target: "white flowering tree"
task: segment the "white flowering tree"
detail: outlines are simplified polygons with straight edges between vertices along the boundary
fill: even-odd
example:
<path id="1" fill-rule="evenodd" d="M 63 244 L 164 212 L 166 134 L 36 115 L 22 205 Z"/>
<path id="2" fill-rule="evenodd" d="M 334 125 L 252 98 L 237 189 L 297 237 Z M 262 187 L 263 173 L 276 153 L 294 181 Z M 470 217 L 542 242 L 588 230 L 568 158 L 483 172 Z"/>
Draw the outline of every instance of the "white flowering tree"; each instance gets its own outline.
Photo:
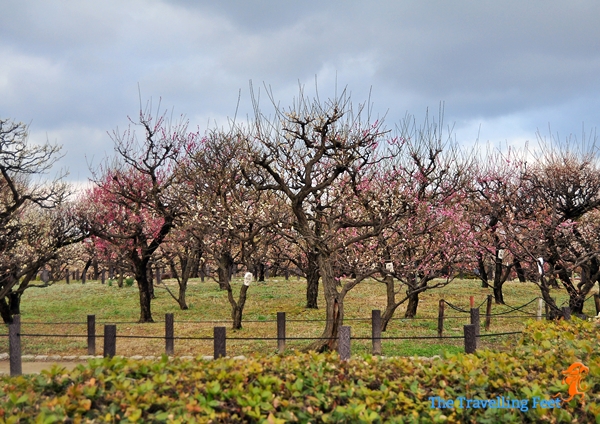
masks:
<path id="1" fill-rule="evenodd" d="M 276 215 L 277 205 L 270 193 L 255 191 L 243 178 L 241 164 L 249 153 L 242 137 L 238 133 L 215 130 L 208 133 L 195 147 L 186 166 L 181 168 L 183 174 L 182 179 L 181 204 L 188 205 L 186 231 L 190 236 L 202 241 L 204 253 L 217 266 L 217 277 L 220 288 L 226 291 L 232 309 L 233 329 L 241 328 L 242 314 L 246 296 L 247 286 L 241 288 L 238 300 L 234 297 L 231 282 L 232 273 L 237 265 L 243 265 L 249 270 L 255 270 L 257 265 L 265 261 L 269 244 L 273 242 L 273 237 L 266 237 L 266 228 L 271 227 L 278 222 Z"/>
<path id="2" fill-rule="evenodd" d="M 25 124 L 6 119 L 0 119 L 0 314 L 5 323 L 12 322 L 12 316 L 19 313 L 21 295 L 27 288 L 40 285 L 32 284 L 38 272 L 50 261 L 57 257 L 61 249 L 83 239 L 83 234 L 75 223 L 67 197 L 69 193 L 67 185 L 61 182 L 60 176 L 50 181 L 42 179 L 59 157 L 60 147 L 48 143 L 41 145 L 30 145 L 27 140 L 28 130 Z"/>
<path id="3" fill-rule="evenodd" d="M 247 137 L 249 146 L 254 146 L 253 152 L 244 165 L 245 178 L 256 190 L 270 192 L 285 198 L 289 214 L 293 216 L 293 227 L 308 249 L 316 256 L 325 298 L 327 323 L 321 339 L 309 347 L 319 351 L 335 348 L 339 328 L 344 324 L 344 299 L 347 293 L 361 281 L 375 271 L 371 268 L 341 285 L 335 267 L 336 258 L 347 249 L 376 237 L 394 217 L 386 210 L 373 210 L 370 215 L 364 210 L 375 208 L 375 204 L 364 199 L 353 188 L 368 178 L 374 168 L 385 166 L 390 142 L 381 121 L 372 120 L 367 109 L 361 104 L 355 111 L 347 93 L 325 102 L 309 99 L 302 92 L 295 104 L 287 110 L 281 107 L 273 99 L 274 117 L 268 117 L 255 102 L 255 118 Z"/>

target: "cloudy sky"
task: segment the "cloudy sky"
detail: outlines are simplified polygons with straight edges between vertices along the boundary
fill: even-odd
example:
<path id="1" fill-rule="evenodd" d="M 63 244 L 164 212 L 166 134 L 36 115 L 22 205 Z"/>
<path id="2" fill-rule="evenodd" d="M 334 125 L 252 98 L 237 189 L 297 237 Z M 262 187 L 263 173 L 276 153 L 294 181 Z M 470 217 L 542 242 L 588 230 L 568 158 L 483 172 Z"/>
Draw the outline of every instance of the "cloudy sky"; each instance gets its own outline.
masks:
<path id="1" fill-rule="evenodd" d="M 107 155 L 113 155 L 113 144 L 107 132 L 127 126 L 127 117 L 137 115 L 141 101 L 161 99 L 162 107 L 187 116 L 193 129 L 225 124 L 234 113 L 241 93 L 238 116 L 250 113 L 250 80 L 256 89 L 269 85 L 280 104 L 290 105 L 301 83 L 312 94 L 317 80 L 321 98 L 347 87 L 358 104 L 370 95 L 375 115 L 386 116 L 387 127 L 392 128 L 407 112 L 422 117 L 427 107 L 437 111 L 441 101 L 445 106 L 445 122 L 453 126 L 457 141 L 472 145 L 479 134 L 480 142 L 522 144 L 527 140 L 536 141 L 536 131 L 549 136 L 549 128 L 561 138 L 593 131 L 600 123 L 600 1 L 526 0 L 509 1 L 477 0 L 436 1 L 418 0 L 342 1 L 220 0 L 104 0 L 100 1 L 46 0 L 0 0 L 0 116 L 30 123 L 30 142 L 39 143 L 49 140 L 63 145 L 65 156 L 59 164 L 69 169 L 71 181 L 85 181 L 90 175 L 88 164 L 94 167 Z"/>

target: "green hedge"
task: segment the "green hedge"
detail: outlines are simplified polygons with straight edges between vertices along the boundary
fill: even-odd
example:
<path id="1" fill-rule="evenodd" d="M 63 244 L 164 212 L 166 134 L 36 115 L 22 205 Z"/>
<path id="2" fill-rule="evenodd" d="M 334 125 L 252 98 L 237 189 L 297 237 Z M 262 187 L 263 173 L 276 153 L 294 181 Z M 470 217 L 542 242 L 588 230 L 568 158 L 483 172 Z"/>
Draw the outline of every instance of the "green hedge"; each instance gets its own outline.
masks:
<path id="1" fill-rule="evenodd" d="M 481 351 L 474 355 L 456 354 L 428 361 L 415 358 L 356 358 L 342 363 L 335 354 L 299 354 L 288 356 L 253 357 L 245 360 L 225 359 L 213 361 L 170 361 L 165 357 L 160 361 L 136 361 L 118 358 L 91 361 L 69 372 L 57 367 L 41 374 L 2 379 L 0 387 L 0 422 L 12 423 L 21 422 L 51 423 L 56 422 L 266 422 L 273 423 L 296 422 L 477 422 L 485 423 L 512 422 L 600 422 L 600 360 L 600 329 L 594 324 L 575 319 L 571 322 L 532 322 L 528 324 L 520 342 L 505 352 Z M 589 368 L 589 373 L 583 376 L 584 399 L 578 396 L 568 403 L 560 403 L 560 408 L 541 408 L 541 400 L 551 401 L 554 394 L 567 395 L 567 385 L 562 383 L 562 372 L 578 360 Z M 440 410 L 436 397 L 464 404 Z M 488 401 L 515 402 L 515 407 L 482 407 Z M 516 402 L 527 402 L 524 408 L 516 407 Z"/>

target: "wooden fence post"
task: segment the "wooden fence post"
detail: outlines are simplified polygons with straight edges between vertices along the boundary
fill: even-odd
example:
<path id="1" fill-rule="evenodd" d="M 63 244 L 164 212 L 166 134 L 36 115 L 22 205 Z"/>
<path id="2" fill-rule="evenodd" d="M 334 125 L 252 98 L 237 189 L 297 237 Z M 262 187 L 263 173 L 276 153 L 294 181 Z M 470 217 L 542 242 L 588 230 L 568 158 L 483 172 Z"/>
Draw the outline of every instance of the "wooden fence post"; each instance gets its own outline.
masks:
<path id="1" fill-rule="evenodd" d="M 66 284 L 70 284 L 70 274 L 68 268 L 65 271 L 65 276 Z"/>
<path id="2" fill-rule="evenodd" d="M 381 310 L 372 310 L 372 355 L 382 355 L 382 346 L 381 335 L 382 331 L 381 320 Z"/>
<path id="3" fill-rule="evenodd" d="M 339 330 L 338 337 L 338 352 L 341 360 L 349 360 L 351 355 L 350 337 L 351 337 L 351 326 L 341 326 Z"/>
<path id="4" fill-rule="evenodd" d="M 570 321 L 571 319 L 571 311 L 570 307 L 563 307 L 562 310 L 564 318 L 566 321 Z"/>
<path id="5" fill-rule="evenodd" d="M 474 308 L 474 296 L 470 296 L 470 308 Z"/>
<path id="6" fill-rule="evenodd" d="M 96 356 L 96 345 L 95 322 L 95 315 L 87 315 L 87 333 L 88 355 Z"/>
<path id="7" fill-rule="evenodd" d="M 479 308 L 471 308 L 470 312 L 471 324 L 475 326 L 476 340 L 476 347 L 477 347 L 479 343 L 480 327 L 480 313 Z"/>
<path id="8" fill-rule="evenodd" d="M 437 331 L 440 338 L 443 336 L 444 319 L 444 315 L 445 301 L 442 299 L 440 299 L 439 302 L 438 323 L 438 327 Z"/>
<path id="9" fill-rule="evenodd" d="M 105 272 L 104 268 L 101 272 L 101 283 L 104 284 L 105 284 Z"/>
<path id="10" fill-rule="evenodd" d="M 286 316 L 285 312 L 277 312 L 277 337 L 278 351 L 281 355 L 285 350 L 286 340 Z"/>
<path id="11" fill-rule="evenodd" d="M 491 323 L 491 317 L 492 303 L 493 297 L 492 295 L 488 295 L 487 300 L 486 311 L 485 330 L 488 331 Z"/>
<path id="12" fill-rule="evenodd" d="M 536 318 L 538 321 L 542 319 L 542 313 L 544 305 L 544 301 L 542 297 L 538 298 L 538 301 Z"/>
<path id="13" fill-rule="evenodd" d="M 84 269 L 81 274 L 81 278 L 82 284 L 85 284 L 87 279 L 87 270 Z"/>
<path id="14" fill-rule="evenodd" d="M 226 327 L 214 327 L 214 359 L 218 359 L 218 358 L 226 356 Z"/>
<path id="15" fill-rule="evenodd" d="M 174 355 L 174 313 L 165 313 L 165 351 L 167 355 Z"/>
<path id="16" fill-rule="evenodd" d="M 469 354 L 471 353 L 475 353 L 477 345 L 476 327 L 473 323 L 469 325 L 464 325 L 464 341 L 465 353 Z"/>
<path id="17" fill-rule="evenodd" d="M 9 326 L 9 350 L 10 372 L 10 376 L 17 376 L 22 374 L 21 342 L 20 333 L 21 329 L 20 320 L 20 315 L 13 315 L 13 322 Z"/>
<path id="18" fill-rule="evenodd" d="M 103 357 L 112 357 L 116 355 L 116 325 L 104 325 L 104 348 Z"/>
<path id="19" fill-rule="evenodd" d="M 597 316 L 599 313 L 600 315 L 600 295 L 598 294 L 594 294 L 594 299 L 596 311 Z"/>
<path id="20" fill-rule="evenodd" d="M 161 284 L 162 280 L 162 275 L 161 270 L 159 266 L 157 266 L 156 269 L 156 284 Z"/>

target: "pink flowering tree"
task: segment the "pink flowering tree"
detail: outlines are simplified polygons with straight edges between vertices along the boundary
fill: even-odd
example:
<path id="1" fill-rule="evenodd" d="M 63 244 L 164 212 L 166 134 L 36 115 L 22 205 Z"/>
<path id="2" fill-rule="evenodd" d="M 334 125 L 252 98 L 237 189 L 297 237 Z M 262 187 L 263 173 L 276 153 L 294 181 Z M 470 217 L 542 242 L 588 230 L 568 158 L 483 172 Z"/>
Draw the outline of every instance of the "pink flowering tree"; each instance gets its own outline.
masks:
<path id="1" fill-rule="evenodd" d="M 525 213 L 518 208 L 530 209 L 530 199 L 523 199 L 523 178 L 527 167 L 522 153 L 511 149 L 505 153 L 498 151 L 488 151 L 487 155 L 477 161 L 469 172 L 471 176 L 466 203 L 469 209 L 468 219 L 474 239 L 473 247 L 476 251 L 478 275 L 482 282 L 483 287 L 492 287 L 495 303 L 504 304 L 502 287 L 514 270 L 521 281 L 526 281 L 526 273 L 523 264 L 527 262 L 527 255 L 519 243 L 515 243 L 515 237 L 519 234 L 521 226 L 519 220 Z M 533 280 L 537 279 L 533 273 Z"/>
<path id="2" fill-rule="evenodd" d="M 600 278 L 600 240 L 598 231 L 600 202 L 600 172 L 596 149 L 594 145 L 583 151 L 572 145 L 560 146 L 551 146 L 545 145 L 541 155 L 533 165 L 529 166 L 524 176 L 526 195 L 522 199 L 532 199 L 527 203 L 528 209 L 523 208 L 523 218 L 520 230 L 523 248 L 537 261 L 542 258 L 544 262 L 544 268 L 538 284 L 547 303 L 554 307 L 554 303 L 549 294 L 547 278 L 557 278 L 569 295 L 569 306 L 573 313 L 582 313 L 584 301 Z M 553 307 L 556 315 L 560 315 L 560 311 Z M 527 240 L 522 236 L 528 234 Z"/>
<path id="3" fill-rule="evenodd" d="M 471 236 L 466 220 L 465 191 L 467 180 L 465 170 L 469 168 L 472 160 L 471 155 L 465 155 L 444 131 L 441 113 L 438 121 L 430 121 L 428 117 L 421 126 L 417 126 L 413 118 L 409 116 L 399 125 L 400 135 L 394 146 L 397 152 L 394 162 L 389 168 L 379 171 L 378 177 L 367 184 L 357 185 L 355 191 L 364 191 L 369 193 L 376 208 L 367 209 L 367 213 L 386 211 L 394 216 L 379 234 L 360 250 L 352 253 L 355 261 L 366 258 L 379 269 L 379 274 L 386 285 L 387 300 L 381 323 L 384 330 L 398 307 L 408 301 L 405 317 L 412 318 L 416 315 L 420 293 L 442 287 L 451 282 L 461 269 L 470 265 L 473 256 L 469 244 Z"/>
<path id="4" fill-rule="evenodd" d="M 90 244 L 95 254 L 95 259 L 109 271 L 108 278 L 116 278 L 118 287 L 123 287 L 123 282 L 125 274 L 133 275 L 133 270 L 128 259 L 127 251 L 122 248 L 121 244 L 112 242 L 95 236 L 90 236 L 83 242 Z"/>
<path id="5" fill-rule="evenodd" d="M 145 111 L 141 111 L 137 121 L 132 121 L 128 129 L 123 132 L 115 130 L 112 135 L 117 155 L 112 162 L 108 162 L 95 172 L 94 182 L 95 186 L 86 193 L 87 201 L 82 210 L 82 216 L 91 234 L 119 248 L 125 255 L 132 269 L 139 288 L 140 312 L 140 322 L 153 322 L 151 307 L 153 288 L 149 270 L 150 260 L 172 230 L 184 211 L 178 195 L 178 182 L 176 169 L 188 148 L 196 142 L 197 132 L 188 132 L 187 121 L 183 118 L 176 122 L 167 119 L 166 114 L 153 116 L 149 105 Z M 142 137 L 137 137 L 136 128 L 141 129 Z"/>

